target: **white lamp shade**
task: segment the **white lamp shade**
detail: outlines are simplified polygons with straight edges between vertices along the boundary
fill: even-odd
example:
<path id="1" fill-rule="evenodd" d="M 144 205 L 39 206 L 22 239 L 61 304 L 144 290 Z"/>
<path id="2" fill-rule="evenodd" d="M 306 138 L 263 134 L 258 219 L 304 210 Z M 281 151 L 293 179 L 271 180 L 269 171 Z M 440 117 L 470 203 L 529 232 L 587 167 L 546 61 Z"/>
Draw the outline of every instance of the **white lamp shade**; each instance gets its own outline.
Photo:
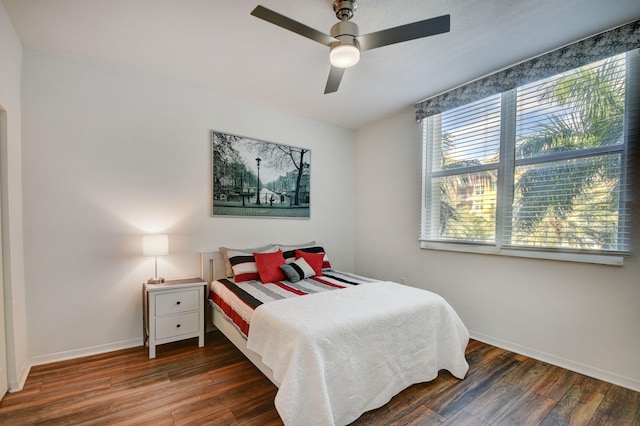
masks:
<path id="1" fill-rule="evenodd" d="M 167 255 L 169 254 L 168 239 L 168 235 L 164 234 L 157 235 L 143 235 L 143 256 L 150 256 Z"/>
<path id="2" fill-rule="evenodd" d="M 348 44 L 343 44 L 335 46 L 331 49 L 330 54 L 330 61 L 333 66 L 341 68 L 345 68 L 350 67 L 354 65 L 359 61 L 360 55 L 360 51 L 356 46 Z"/>

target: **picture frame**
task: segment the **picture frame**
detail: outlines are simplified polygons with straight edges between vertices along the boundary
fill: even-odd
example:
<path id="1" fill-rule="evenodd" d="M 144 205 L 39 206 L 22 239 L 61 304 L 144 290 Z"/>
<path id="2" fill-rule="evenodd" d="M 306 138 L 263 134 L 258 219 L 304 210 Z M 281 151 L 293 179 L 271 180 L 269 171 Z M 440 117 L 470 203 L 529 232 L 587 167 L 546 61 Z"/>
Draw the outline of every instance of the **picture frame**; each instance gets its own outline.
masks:
<path id="1" fill-rule="evenodd" d="M 211 216 L 260 217 L 310 219 L 310 206 L 311 150 L 212 130 L 211 135 L 211 159 L 212 169 L 211 192 Z"/>

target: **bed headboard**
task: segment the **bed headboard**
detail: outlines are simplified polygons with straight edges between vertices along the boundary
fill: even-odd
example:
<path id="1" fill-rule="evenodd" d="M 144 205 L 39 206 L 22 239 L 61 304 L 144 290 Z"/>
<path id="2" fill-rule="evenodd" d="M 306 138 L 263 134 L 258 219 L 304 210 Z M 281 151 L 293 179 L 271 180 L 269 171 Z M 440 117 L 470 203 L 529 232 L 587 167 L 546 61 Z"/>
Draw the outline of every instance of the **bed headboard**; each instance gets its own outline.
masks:
<path id="1" fill-rule="evenodd" d="M 220 278 L 225 278 L 226 270 L 222 253 L 218 251 L 213 251 L 211 252 L 201 252 L 201 276 L 205 282 L 209 284 L 213 281 Z"/>

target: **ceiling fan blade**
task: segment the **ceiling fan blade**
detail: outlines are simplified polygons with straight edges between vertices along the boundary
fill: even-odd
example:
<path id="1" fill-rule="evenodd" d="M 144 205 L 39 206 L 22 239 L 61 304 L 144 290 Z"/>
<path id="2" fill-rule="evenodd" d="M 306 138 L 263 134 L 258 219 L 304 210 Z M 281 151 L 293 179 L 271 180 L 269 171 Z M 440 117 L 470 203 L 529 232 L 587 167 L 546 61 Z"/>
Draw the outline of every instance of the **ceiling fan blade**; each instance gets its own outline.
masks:
<path id="1" fill-rule="evenodd" d="M 346 68 L 342 68 L 331 66 L 330 72 L 328 78 L 325 89 L 324 94 L 335 93 L 338 89 L 343 75 Z"/>
<path id="2" fill-rule="evenodd" d="M 380 31 L 359 36 L 358 39 L 362 51 L 368 50 L 401 42 L 417 39 L 450 31 L 450 16 L 449 14 L 437 17 Z"/>
<path id="3" fill-rule="evenodd" d="M 329 46 L 338 40 L 326 34 L 300 23 L 276 12 L 259 5 L 250 14 L 254 16 L 276 25 L 293 32 L 315 41 L 324 45 Z"/>

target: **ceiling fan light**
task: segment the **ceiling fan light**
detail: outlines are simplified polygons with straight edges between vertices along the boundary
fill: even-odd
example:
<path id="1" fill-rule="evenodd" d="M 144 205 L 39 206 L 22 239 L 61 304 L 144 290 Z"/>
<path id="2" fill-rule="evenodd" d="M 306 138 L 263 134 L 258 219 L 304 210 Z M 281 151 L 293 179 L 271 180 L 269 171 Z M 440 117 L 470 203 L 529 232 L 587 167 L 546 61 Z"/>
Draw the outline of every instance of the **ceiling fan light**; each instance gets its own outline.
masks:
<path id="1" fill-rule="evenodd" d="M 360 57 L 360 53 L 359 49 L 355 46 L 350 44 L 339 44 L 331 48 L 330 53 L 330 61 L 333 66 L 341 68 L 346 68 L 350 67 L 358 63 Z"/>

